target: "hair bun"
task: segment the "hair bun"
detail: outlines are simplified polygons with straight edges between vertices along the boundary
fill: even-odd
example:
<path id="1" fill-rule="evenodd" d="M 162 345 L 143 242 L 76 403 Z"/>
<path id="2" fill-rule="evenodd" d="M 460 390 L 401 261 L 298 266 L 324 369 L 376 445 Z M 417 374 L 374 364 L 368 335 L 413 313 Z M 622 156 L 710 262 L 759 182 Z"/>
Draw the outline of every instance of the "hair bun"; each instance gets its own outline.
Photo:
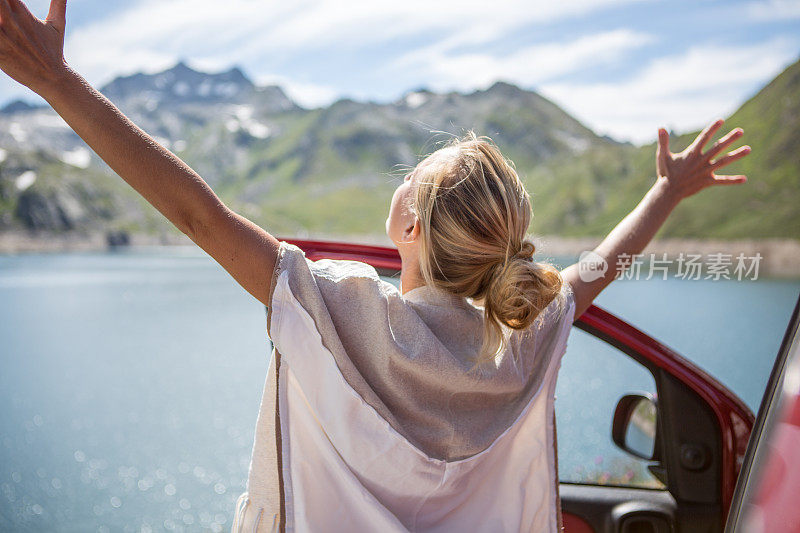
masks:
<path id="1" fill-rule="evenodd" d="M 518 252 L 515 253 L 512 257 L 512 259 L 519 259 L 528 261 L 532 260 L 534 254 L 536 250 L 535 245 L 531 241 L 526 239 L 523 242 Z"/>
<path id="2" fill-rule="evenodd" d="M 492 317 L 502 324 L 512 329 L 519 330 L 529 327 L 539 315 L 559 294 L 562 284 L 562 279 L 557 269 L 551 265 L 532 261 L 535 246 L 530 241 L 526 241 L 521 250 L 500 268 L 494 270 L 485 299 L 485 309 L 488 317 Z"/>

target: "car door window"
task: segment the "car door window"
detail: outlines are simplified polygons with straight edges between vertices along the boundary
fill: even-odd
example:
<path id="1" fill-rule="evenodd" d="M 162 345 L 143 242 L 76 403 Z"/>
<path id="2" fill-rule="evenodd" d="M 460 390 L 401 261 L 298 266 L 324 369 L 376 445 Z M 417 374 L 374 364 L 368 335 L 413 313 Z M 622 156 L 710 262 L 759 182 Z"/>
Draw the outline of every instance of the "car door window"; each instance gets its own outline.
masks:
<path id="1" fill-rule="evenodd" d="M 559 374 L 556 390 L 556 404 L 559 474 L 561 482 L 663 489 L 664 485 L 650 473 L 647 467 L 651 462 L 636 457 L 616 447 L 611 438 L 611 423 L 618 400 L 626 394 L 646 393 L 656 397 L 656 388 L 653 376 L 645 367 L 614 347 L 588 333 L 573 327 Z"/>

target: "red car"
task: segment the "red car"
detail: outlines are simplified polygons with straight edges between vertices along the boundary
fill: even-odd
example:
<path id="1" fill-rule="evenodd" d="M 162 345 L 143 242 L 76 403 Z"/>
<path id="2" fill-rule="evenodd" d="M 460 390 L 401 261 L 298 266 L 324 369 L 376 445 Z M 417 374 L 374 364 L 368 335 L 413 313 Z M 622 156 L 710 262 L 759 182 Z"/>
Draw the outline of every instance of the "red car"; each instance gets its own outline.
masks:
<path id="1" fill-rule="evenodd" d="M 624 394 L 618 401 L 612 420 L 601 422 L 611 429 L 612 440 L 618 447 L 645 464 L 648 481 L 635 486 L 619 486 L 626 483 L 609 483 L 609 473 L 598 472 L 599 484 L 565 482 L 562 468 L 560 489 L 565 529 L 569 533 L 595 532 L 656 533 L 682 531 L 724 531 L 729 510 L 736 499 L 732 520 L 737 521 L 742 495 L 735 491 L 743 463 L 750 470 L 750 461 L 744 461 L 756 417 L 740 399 L 711 376 L 667 347 L 605 310 L 593 305 L 575 323 L 600 349 L 613 351 L 652 378 L 654 389 L 651 393 Z M 348 259 L 366 262 L 388 276 L 400 269 L 400 258 L 393 248 L 313 241 L 289 240 L 305 251 L 309 259 Z M 794 454 L 794 464 L 798 464 L 800 405 L 795 389 L 795 409 L 788 415 L 787 424 L 794 424 L 790 436 L 782 435 L 780 445 L 786 454 Z M 786 494 L 776 500 L 767 487 L 755 501 L 768 515 L 776 503 L 797 514 L 798 506 L 787 505 Z M 795 491 L 791 495 L 795 501 L 800 501 L 796 471 L 790 473 Z M 766 518 L 764 531 L 777 531 Z M 640 475 L 629 468 L 629 481 Z M 777 472 L 772 478 L 780 478 L 786 472 Z M 598 456 L 598 465 L 605 460 Z"/>
<path id="2" fill-rule="evenodd" d="M 767 532 L 800 532 L 800 436 L 800 298 L 785 335 L 764 396 L 736 489 L 725 532 L 744 531 L 756 533 Z"/>

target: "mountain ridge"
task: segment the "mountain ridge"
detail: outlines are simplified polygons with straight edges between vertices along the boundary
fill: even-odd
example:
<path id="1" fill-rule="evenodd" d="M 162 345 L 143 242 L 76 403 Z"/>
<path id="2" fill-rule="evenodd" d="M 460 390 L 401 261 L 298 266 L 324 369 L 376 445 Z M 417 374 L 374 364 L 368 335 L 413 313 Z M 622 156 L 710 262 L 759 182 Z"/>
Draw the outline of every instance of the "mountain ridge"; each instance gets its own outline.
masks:
<path id="1" fill-rule="evenodd" d="M 377 234 L 381 229 L 389 199 L 402 170 L 414 166 L 421 155 L 470 129 L 492 137 L 516 166 L 535 199 L 534 232 L 578 237 L 603 235 L 635 205 L 653 180 L 654 145 L 638 147 L 599 135 L 543 96 L 502 80 L 473 92 L 437 93 L 426 88 L 412 90 L 392 102 L 363 102 L 344 97 L 325 107 L 306 109 L 296 103 L 278 86 L 256 86 L 238 66 L 216 73 L 202 73 L 181 62 L 163 72 L 119 77 L 100 89 L 140 126 L 196 169 L 231 207 L 277 233 Z M 174 234 L 165 221 L 121 182 L 49 108 L 17 104 L 0 111 L 0 231 L 87 232 L 103 229 L 138 234 Z M 800 109 L 793 96 L 800 92 L 800 65 L 796 62 L 747 102 L 731 117 L 730 126 L 745 126 L 747 142 L 766 158 L 748 156 L 744 167 L 753 178 L 744 192 L 702 193 L 682 204 L 659 235 L 670 237 L 727 238 L 774 237 L 800 239 L 800 221 L 788 205 L 800 166 L 790 150 L 796 148 Z M 733 220 L 717 204 L 722 200 L 749 212 Z M 762 122 L 780 130 L 780 150 L 773 133 L 761 127 Z M 692 135 L 674 136 L 673 152 Z M 748 204 L 748 186 L 755 188 L 757 202 Z"/>

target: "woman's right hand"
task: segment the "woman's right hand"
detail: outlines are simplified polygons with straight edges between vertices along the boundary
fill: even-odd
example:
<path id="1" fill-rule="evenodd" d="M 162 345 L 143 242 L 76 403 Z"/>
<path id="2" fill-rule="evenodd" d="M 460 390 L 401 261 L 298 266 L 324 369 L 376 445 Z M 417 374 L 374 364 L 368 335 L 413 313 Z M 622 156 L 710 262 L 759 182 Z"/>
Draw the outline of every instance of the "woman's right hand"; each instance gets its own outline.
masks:
<path id="1" fill-rule="evenodd" d="M 48 17 L 43 21 L 33 16 L 21 0 L 0 0 L 0 68 L 13 79 L 41 95 L 51 86 L 57 82 L 68 69 L 63 57 L 64 38 L 66 21 L 66 0 L 51 0 Z"/>
<path id="2" fill-rule="evenodd" d="M 66 0 L 51 0 L 49 13 L 44 22 L 33 16 L 21 0 L 0 0 L 0 68 L 17 81 L 27 86 L 42 96 L 76 133 L 120 176 L 175 225 L 215 259 L 249 292 L 266 305 L 270 305 L 271 278 L 280 244 L 274 237 L 248 220 L 227 208 L 196 172 L 140 129 L 81 77 L 67 66 L 63 58 Z"/>
<path id="3" fill-rule="evenodd" d="M 669 136 L 666 130 L 662 128 L 658 130 L 658 143 L 656 157 L 656 167 L 659 180 L 664 180 L 670 193 L 678 200 L 691 196 L 712 185 L 734 185 L 746 183 L 746 175 L 719 175 L 715 173 L 731 163 L 748 155 L 751 150 L 749 146 L 744 146 L 720 156 L 727 147 L 743 136 L 742 128 L 736 128 L 720 139 L 704 153 L 705 146 L 725 121 L 720 118 L 706 127 L 696 138 L 693 143 L 680 153 L 672 153 L 669 149 Z"/>

